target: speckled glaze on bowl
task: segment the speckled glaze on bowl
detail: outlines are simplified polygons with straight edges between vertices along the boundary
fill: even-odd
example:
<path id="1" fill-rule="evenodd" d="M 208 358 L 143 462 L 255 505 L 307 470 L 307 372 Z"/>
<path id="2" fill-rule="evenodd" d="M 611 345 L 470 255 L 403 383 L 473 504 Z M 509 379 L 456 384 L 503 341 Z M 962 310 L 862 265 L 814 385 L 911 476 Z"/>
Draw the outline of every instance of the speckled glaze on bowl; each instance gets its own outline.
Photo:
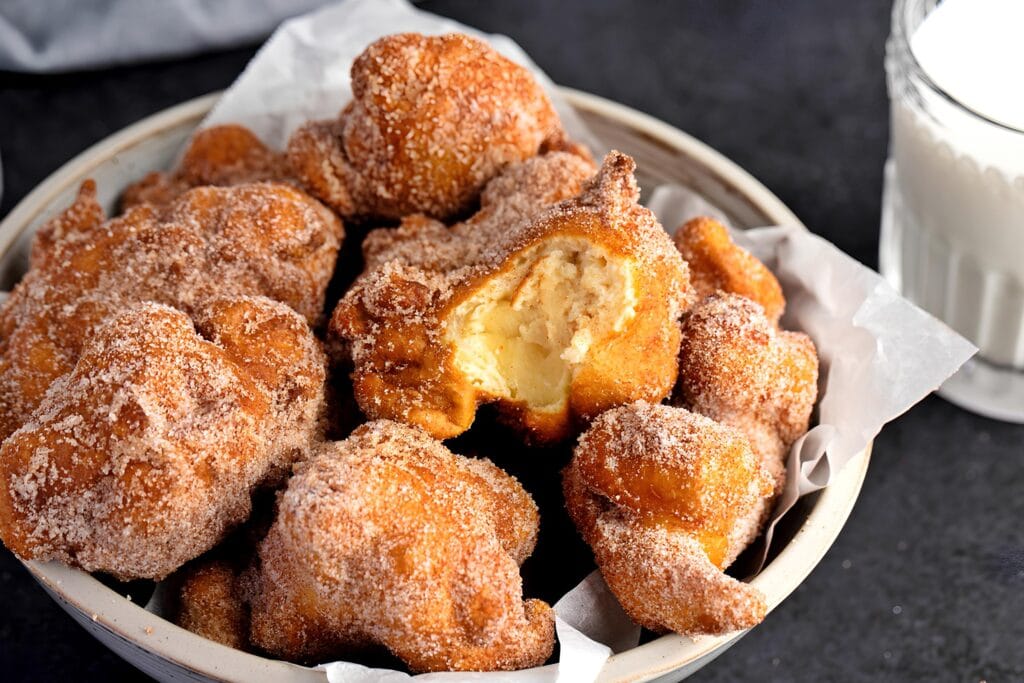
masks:
<path id="1" fill-rule="evenodd" d="M 55 601 L 101 642 L 145 673 L 161 681 L 270 681 L 322 683 L 327 679 L 322 672 L 234 650 L 192 634 L 143 609 L 84 572 L 55 563 L 26 562 L 26 566 Z M 801 224 L 782 202 L 741 168 L 700 142 L 659 120 L 592 95 L 566 89 L 564 94 L 603 143 L 635 157 L 641 187 L 650 188 L 665 182 L 676 182 L 699 192 L 728 215 L 734 226 L 742 228 L 776 224 Z M 216 93 L 181 104 L 147 118 L 103 140 L 64 165 L 24 198 L 0 225 L 0 290 L 8 290 L 24 272 L 31 236 L 40 224 L 70 204 L 81 181 L 89 176 L 97 180 L 100 201 L 110 208 L 124 186 L 150 171 L 169 167 L 181 146 L 216 101 Z M 831 486 L 801 503 L 786 520 L 792 532 L 788 542 L 752 582 L 765 594 L 770 610 L 780 604 L 811 572 L 837 537 L 858 496 L 869 461 L 870 447 L 848 463 Z M 670 634 L 609 658 L 599 679 L 603 683 L 680 680 L 712 661 L 746 632 L 693 640 Z M 554 664 L 544 668 L 554 676 Z"/>

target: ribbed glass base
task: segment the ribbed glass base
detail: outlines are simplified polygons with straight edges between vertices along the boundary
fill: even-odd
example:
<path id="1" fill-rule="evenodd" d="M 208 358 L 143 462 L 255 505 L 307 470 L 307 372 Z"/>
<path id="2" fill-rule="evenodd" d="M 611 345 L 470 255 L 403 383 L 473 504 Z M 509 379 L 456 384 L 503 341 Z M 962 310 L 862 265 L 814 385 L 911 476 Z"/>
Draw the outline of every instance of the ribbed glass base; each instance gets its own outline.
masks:
<path id="1" fill-rule="evenodd" d="M 978 269 L 950 250 L 949 246 L 929 239 L 930 235 L 909 223 L 900 201 L 891 160 L 886 166 L 882 213 L 879 262 L 880 272 L 894 288 L 923 308 L 946 322 L 981 348 L 1015 361 L 1019 360 L 1024 332 L 1020 324 L 1020 311 L 1013 315 L 1000 315 L 996 312 L 1002 307 L 1016 308 L 1016 287 L 1004 288 L 990 283 L 1002 284 L 1001 280 L 987 273 L 974 273 Z M 957 405 L 977 414 L 1005 421 L 1024 423 L 1024 370 L 990 361 L 979 355 L 969 361 L 937 391 L 939 395 Z M 965 300 L 970 293 L 972 301 Z"/>

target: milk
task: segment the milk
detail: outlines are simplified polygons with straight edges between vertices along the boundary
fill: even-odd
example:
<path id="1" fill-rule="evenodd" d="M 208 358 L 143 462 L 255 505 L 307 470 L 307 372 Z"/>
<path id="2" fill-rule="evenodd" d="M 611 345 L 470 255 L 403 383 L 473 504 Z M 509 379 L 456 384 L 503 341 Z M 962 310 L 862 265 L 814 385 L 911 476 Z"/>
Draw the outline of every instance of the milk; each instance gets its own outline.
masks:
<path id="1" fill-rule="evenodd" d="M 933 3 L 897 0 L 887 62 L 891 100 L 891 160 L 887 170 L 880 265 L 883 273 L 907 296 L 972 340 L 986 362 L 1009 372 L 1024 371 L 1024 0 L 945 0 L 913 27 L 914 20 Z M 908 18 L 901 37 L 899 22 Z M 1019 407 L 1024 420 L 1024 400 Z"/>
<path id="2" fill-rule="evenodd" d="M 1024 132 L 1024 11 L 1024 3 L 1019 0 L 945 0 L 930 13 L 911 37 L 911 50 L 924 71 L 938 87 L 954 96 L 965 107 L 993 120 Z M 996 156 L 1008 160 L 1019 172 L 1024 166 L 1024 158 L 1014 159 L 996 152 Z"/>
<path id="3" fill-rule="evenodd" d="M 879 268 L 902 293 L 968 337 L 980 348 L 979 356 L 941 387 L 940 394 L 971 410 L 1000 419 L 1024 422 L 1024 0 L 944 0 L 896 0 L 886 62 L 891 102 L 891 156 L 886 166 Z"/>

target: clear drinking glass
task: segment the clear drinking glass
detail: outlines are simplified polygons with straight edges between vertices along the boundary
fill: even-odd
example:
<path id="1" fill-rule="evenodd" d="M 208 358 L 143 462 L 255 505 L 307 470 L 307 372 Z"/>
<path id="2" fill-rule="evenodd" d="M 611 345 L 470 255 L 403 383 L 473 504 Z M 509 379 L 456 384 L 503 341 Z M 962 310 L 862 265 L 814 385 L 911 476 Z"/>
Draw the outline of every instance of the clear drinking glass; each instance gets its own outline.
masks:
<path id="1" fill-rule="evenodd" d="M 890 157 L 886 165 L 880 247 L 880 271 L 902 294 L 964 335 L 979 347 L 979 354 L 941 388 L 940 394 L 963 407 L 999 419 L 1024 422 L 1024 132 L 975 112 L 940 88 L 923 70 L 911 48 L 911 36 L 937 4 L 936 0 L 897 0 L 893 9 L 891 35 L 887 45 L 886 68 L 891 108 Z"/>

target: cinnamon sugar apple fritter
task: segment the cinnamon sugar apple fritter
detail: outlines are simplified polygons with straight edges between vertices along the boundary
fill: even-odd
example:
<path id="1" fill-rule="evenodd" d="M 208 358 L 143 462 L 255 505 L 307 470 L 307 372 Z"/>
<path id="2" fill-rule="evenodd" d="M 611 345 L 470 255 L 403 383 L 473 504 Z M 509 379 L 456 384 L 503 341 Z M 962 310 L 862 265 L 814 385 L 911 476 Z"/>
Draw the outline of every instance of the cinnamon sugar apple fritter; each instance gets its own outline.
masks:
<path id="1" fill-rule="evenodd" d="M 353 100 L 335 120 L 313 121 L 296 130 L 288 144 L 287 155 L 295 174 L 309 191 L 345 218 L 399 219 L 414 212 L 445 220 L 470 208 L 488 181 L 509 164 L 520 162 L 547 149 L 569 149 L 588 154 L 567 141 L 551 102 L 528 70 L 512 62 L 481 41 L 463 34 L 432 36 L 409 33 L 386 36 L 372 43 L 354 62 L 351 69 Z"/>
<path id="2" fill-rule="evenodd" d="M 268 183 L 245 184 L 228 188 L 204 187 L 192 189 L 165 207 L 144 204 L 105 222 L 94 197 L 94 186 L 86 182 L 72 207 L 42 228 L 33 248 L 32 267 L 0 308 L 0 442 L 28 419 L 55 380 L 73 369 L 84 346 L 105 321 L 144 301 L 162 303 L 192 314 L 213 297 L 229 295 L 261 295 L 282 301 L 315 325 L 322 314 L 326 286 L 332 274 L 343 231 L 339 220 L 318 202 L 291 186 Z"/>
<path id="3" fill-rule="evenodd" d="M 785 301 L 780 284 L 770 270 L 754 256 L 733 242 L 726 227 L 713 219 L 699 216 L 679 227 L 674 236 L 674 242 L 689 266 L 691 281 L 696 292 L 698 302 L 719 291 L 743 296 L 761 305 L 768 320 L 777 325 L 785 307 Z"/>
<path id="4" fill-rule="evenodd" d="M 680 334 L 678 320 L 690 297 L 686 266 L 652 213 L 639 205 L 631 158 L 612 152 L 594 177 L 587 179 L 593 167 L 576 156 L 562 152 L 543 155 L 511 167 L 486 187 L 478 214 L 451 228 L 421 216 L 407 217 L 398 229 L 370 233 L 363 246 L 367 268 L 334 311 L 329 329 L 351 352 L 356 400 L 370 418 L 387 418 L 420 426 L 437 438 L 450 438 L 470 428 L 479 404 L 496 402 L 504 419 L 534 442 L 553 442 L 570 436 L 578 424 L 611 407 L 639 398 L 657 402 L 668 395 L 675 381 Z"/>
<path id="5" fill-rule="evenodd" d="M 254 487 L 278 481 L 319 434 L 324 392 L 325 366 L 322 350 L 303 318 L 284 304 L 261 297 L 212 298 L 190 317 L 177 309 L 149 302 L 127 309 L 98 327 L 85 342 L 70 372 L 60 377 L 24 424 L 0 446 L 0 535 L 5 545 L 23 559 L 56 560 L 91 571 L 103 571 L 121 579 L 162 578 L 218 543 L 230 529 L 249 518 Z"/>
<path id="6" fill-rule="evenodd" d="M 771 496 L 773 482 L 741 433 L 685 409 L 639 402 L 611 410 L 598 417 L 581 437 L 563 477 L 566 506 L 584 540 L 591 546 L 604 579 L 627 613 L 639 624 L 656 632 L 672 631 L 686 635 L 723 633 L 759 624 L 767 611 L 765 600 L 757 589 L 722 573 L 761 530 L 761 502 Z"/>
<path id="7" fill-rule="evenodd" d="M 674 399 L 675 403 L 737 429 L 746 436 L 751 446 L 773 477 L 776 492 L 781 492 L 784 482 L 786 457 L 793 442 L 808 430 L 812 410 L 817 397 L 818 360 L 814 342 L 803 333 L 780 330 L 765 315 L 760 304 L 741 296 L 721 293 L 712 295 L 691 309 L 683 323 L 679 382 Z"/>
<path id="8" fill-rule="evenodd" d="M 176 169 L 170 172 L 158 171 L 150 173 L 124 190 L 121 197 L 121 209 L 125 210 L 144 203 L 162 206 L 169 204 L 190 189 L 202 186 L 230 186 L 263 181 L 295 182 L 290 167 L 284 154 L 272 150 L 262 143 L 251 130 L 239 124 L 224 124 L 201 130 L 192 137 Z"/>
<path id="9" fill-rule="evenodd" d="M 539 519 L 536 505 L 517 481 L 487 460 L 457 456 L 420 429 L 388 421 L 373 421 L 358 428 L 344 441 L 324 443 L 301 465 L 279 498 L 276 520 L 259 548 L 259 561 L 244 584 L 251 607 L 251 637 L 253 644 L 275 655 L 295 661 L 324 661 L 375 644 L 384 645 L 414 671 L 465 670 L 510 670 L 540 665 L 550 656 L 555 639 L 552 608 L 540 600 L 524 600 L 519 566 L 534 549 Z"/>

